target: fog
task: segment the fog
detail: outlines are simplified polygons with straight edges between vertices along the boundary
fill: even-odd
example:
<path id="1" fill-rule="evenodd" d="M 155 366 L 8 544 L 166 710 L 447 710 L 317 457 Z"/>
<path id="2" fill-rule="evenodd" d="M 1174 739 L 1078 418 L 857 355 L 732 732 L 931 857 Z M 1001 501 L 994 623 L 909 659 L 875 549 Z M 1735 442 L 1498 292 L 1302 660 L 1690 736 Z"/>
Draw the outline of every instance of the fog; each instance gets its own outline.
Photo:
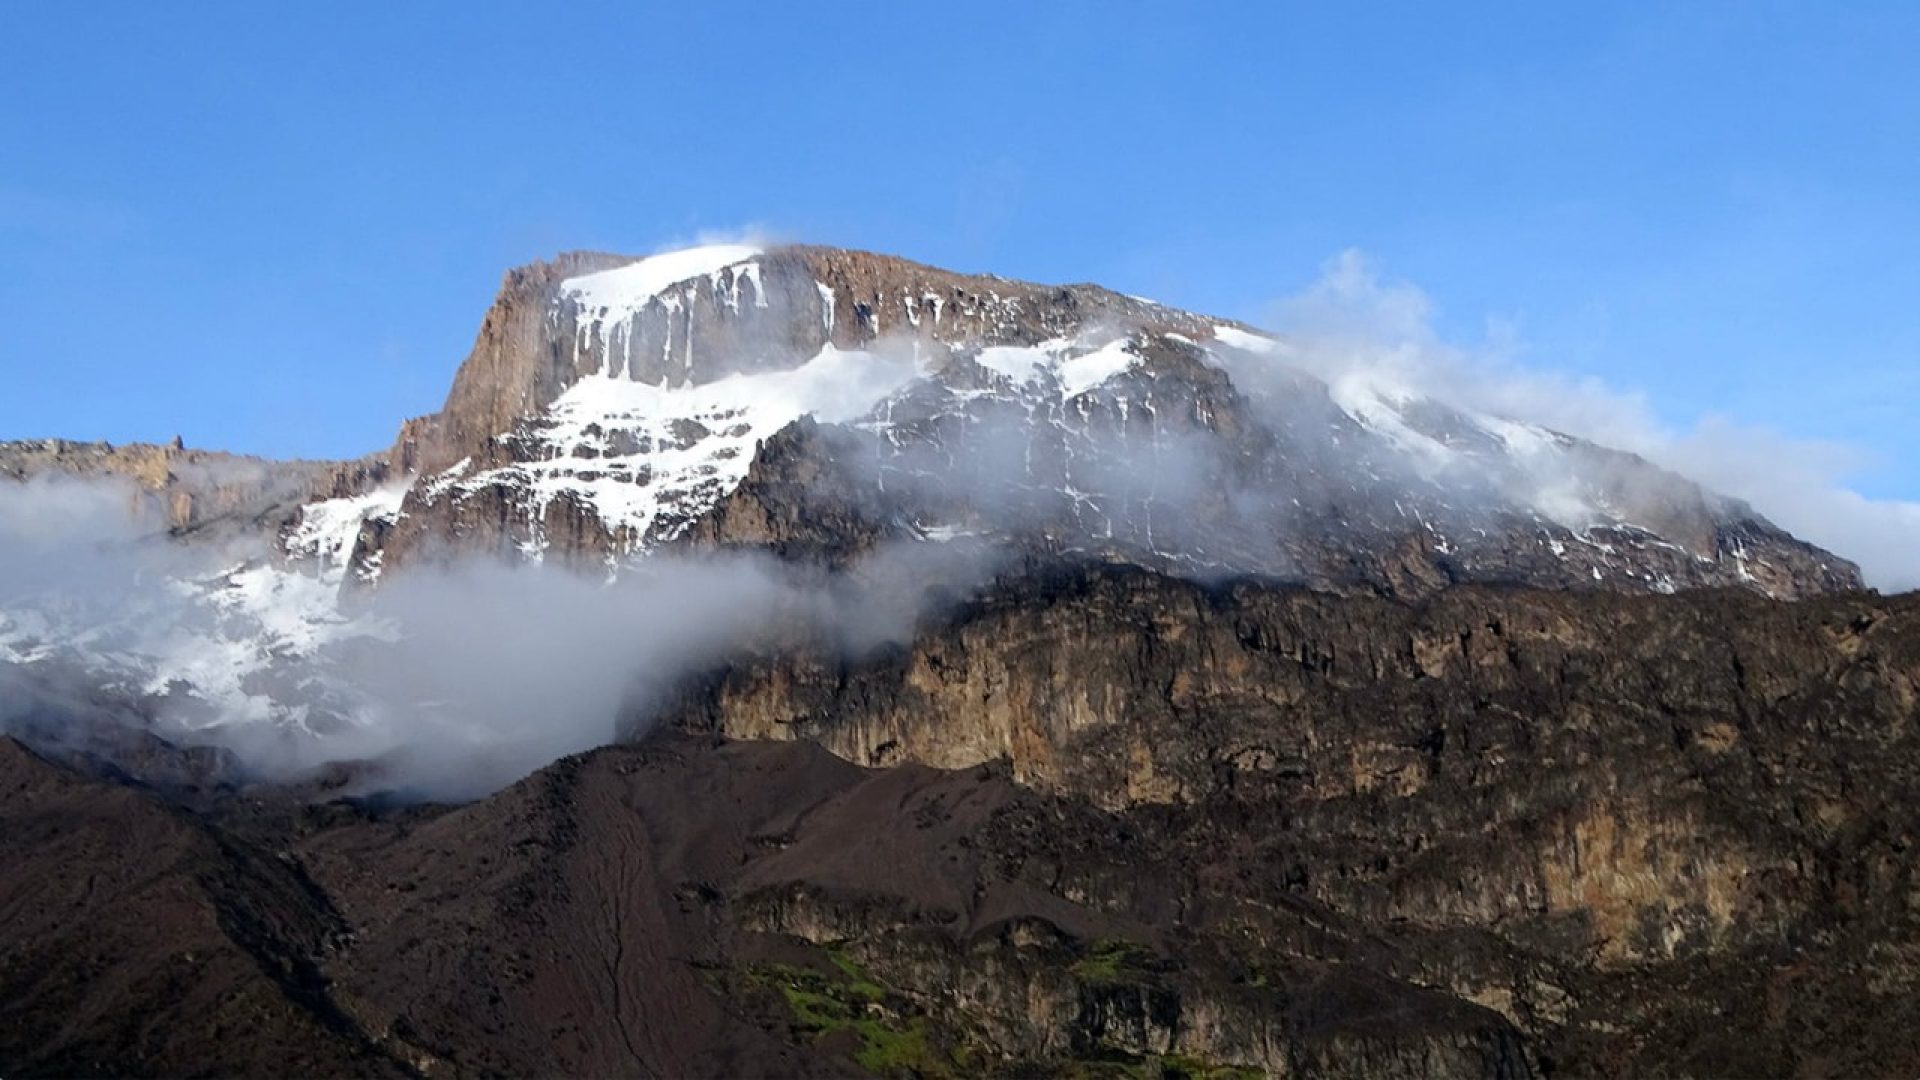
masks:
<path id="1" fill-rule="evenodd" d="M 443 800 L 480 796 L 562 756 L 599 746 L 651 720 L 679 680 L 749 650 L 822 640 L 851 659 L 911 636 L 917 623 L 974 591 L 1003 565 L 1004 550 L 968 530 L 1129 549 L 1196 577 L 1229 569 L 1286 575 L 1293 569 L 1272 538 L 1287 535 L 1303 503 L 1330 497 L 1348 520 L 1373 496 L 1397 514 L 1402 493 L 1437 484 L 1465 515 L 1520 499 L 1553 514 L 1572 465 L 1555 456 L 1552 474 L 1436 475 L 1417 460 L 1380 451 L 1392 441 L 1326 438 L 1348 420 L 1333 399 L 1360 387 L 1523 421 L 1633 452 L 1751 505 L 1789 531 L 1859 562 L 1870 584 L 1887 590 L 1920 586 L 1920 504 L 1864 499 L 1842 482 L 1857 460 L 1847 452 L 1710 417 L 1683 431 L 1661 426 L 1641 396 L 1521 363 L 1511 341 L 1456 345 L 1436 334 L 1431 301 L 1414 286 L 1384 280 L 1359 254 L 1345 253 L 1308 290 L 1274 305 L 1269 322 L 1286 343 L 1281 358 L 1241 355 L 1227 366 L 1270 445 L 1225 440 L 1194 417 L 1228 401 L 1163 397 L 1153 378 L 1121 375 L 1102 396 L 1075 397 L 1056 388 L 1006 398 L 989 380 L 959 396 L 974 403 L 958 413 L 945 393 L 905 394 L 885 409 L 884 447 L 848 456 L 891 504 L 928 509 L 950 542 L 886 544 L 838 575 L 754 555 L 660 555 L 636 561 L 614 582 L 551 568 L 472 561 L 445 567 L 414 566 L 339 603 L 330 584 L 277 564 L 268 537 L 170 541 L 160 505 L 125 482 L 44 477 L 0 486 L 0 726 L 46 738 L 50 716 L 146 723 L 168 739 L 231 749 L 255 778 L 290 781 L 350 763 L 361 787 Z M 1603 483 L 1667 483 L 1600 458 L 1579 463 Z M 919 363 L 919 343 L 895 341 L 871 350 L 894 366 Z M 1127 335 L 1128 326 L 1092 328 L 1093 337 Z M 1331 497 L 1311 484 L 1347 485 Z"/>
<path id="2" fill-rule="evenodd" d="M 475 561 L 410 571 L 332 613 L 268 612 L 258 621 L 234 602 L 232 581 L 273 580 L 320 588 L 297 571 L 269 571 L 265 543 L 208 548 L 177 543 L 141 526 L 148 514 L 134 488 L 113 482 L 41 479 L 0 486 L 0 693 L 10 698 L 0 728 L 45 739 L 57 721 L 126 723 L 137 716 L 171 741 L 230 749 L 259 780 L 298 780 L 326 766 L 350 762 L 364 777 L 355 786 L 438 800 L 481 796 L 560 757 L 612 742 L 621 729 L 644 725 L 675 681 L 739 651 L 803 639 L 840 649 L 851 658 L 910 636 L 917 620 L 976 587 L 997 566 L 997 554 L 983 545 L 888 545 L 832 577 L 754 555 L 654 556 L 613 581 L 540 566 Z M 141 664 L 157 641 L 172 649 L 161 666 L 183 675 L 270 642 L 279 654 L 249 666 L 244 704 L 163 688 Z"/>
<path id="3" fill-rule="evenodd" d="M 1266 320 L 1294 348 L 1288 359 L 1328 381 L 1358 377 L 1384 380 L 1415 393 L 1471 409 L 1530 422 L 1638 454 L 1718 492 L 1745 501 L 1786 531 L 1857 562 L 1869 586 L 1892 592 L 1920 587 L 1920 502 L 1866 498 L 1846 485 L 1846 477 L 1865 463 L 1858 449 L 1790 436 L 1711 414 L 1679 430 L 1659 421 L 1644 395 L 1522 360 L 1520 345 L 1498 329 L 1477 345 L 1447 342 L 1435 331 L 1433 301 L 1415 285 L 1385 279 L 1365 254 L 1349 250 L 1327 263 L 1319 279 L 1302 292 L 1273 303 Z"/>

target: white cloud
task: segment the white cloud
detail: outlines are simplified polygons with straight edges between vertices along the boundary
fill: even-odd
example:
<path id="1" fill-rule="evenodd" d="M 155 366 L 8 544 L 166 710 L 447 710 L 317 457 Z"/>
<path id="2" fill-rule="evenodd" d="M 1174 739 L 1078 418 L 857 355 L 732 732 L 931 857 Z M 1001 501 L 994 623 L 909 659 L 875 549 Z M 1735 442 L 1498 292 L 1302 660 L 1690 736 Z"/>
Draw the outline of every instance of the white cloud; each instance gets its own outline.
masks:
<path id="1" fill-rule="evenodd" d="M 1443 341 L 1434 329 L 1434 304 L 1422 290 L 1410 283 L 1384 280 L 1365 254 L 1350 249 L 1326 263 L 1319 281 L 1274 305 L 1269 321 L 1295 345 L 1298 362 L 1331 381 L 1361 375 L 1463 407 L 1536 423 L 1637 454 L 1688 476 L 1711 489 L 1747 501 L 1776 524 L 1801 537 L 1859 563 L 1868 584 L 1887 591 L 1920 587 L 1920 502 L 1869 499 L 1848 487 L 1845 479 L 1863 460 L 1857 449 L 1831 443 L 1799 439 L 1718 416 L 1702 417 L 1689 428 L 1677 430 L 1659 421 L 1643 394 L 1525 362 L 1510 330 L 1495 324 L 1484 342 L 1469 345 Z"/>

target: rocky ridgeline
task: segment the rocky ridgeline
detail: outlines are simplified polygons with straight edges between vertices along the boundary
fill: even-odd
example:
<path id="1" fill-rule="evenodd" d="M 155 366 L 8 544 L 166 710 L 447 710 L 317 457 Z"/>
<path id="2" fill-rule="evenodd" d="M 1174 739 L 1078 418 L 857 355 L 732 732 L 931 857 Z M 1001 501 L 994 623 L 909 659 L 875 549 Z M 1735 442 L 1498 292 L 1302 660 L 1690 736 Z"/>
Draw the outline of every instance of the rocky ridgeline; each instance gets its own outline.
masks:
<path id="1" fill-rule="evenodd" d="M 178 440 L 171 444 L 80 442 L 58 439 L 0 441 L 0 476 L 20 482 L 35 477 L 67 477 L 126 481 L 135 491 L 135 513 L 156 516 L 155 524 L 184 538 L 220 532 L 277 534 L 299 519 L 306 503 L 355 495 L 377 483 L 385 476 L 385 462 L 375 457 L 352 462 L 280 461 L 184 447 Z"/>
<path id="2" fill-rule="evenodd" d="M 904 550 L 994 568 L 925 604 L 906 639 L 858 649 L 768 616 L 752 641 L 625 717 L 627 742 L 563 760 L 461 807 L 409 804 L 382 787 L 405 754 L 262 784 L 238 759 L 153 738 L 149 697 L 74 685 L 62 663 L 0 665 L 11 737 L 0 748 L 0 975 L 0 1072 L 30 1074 L 1206 1076 L 1907 1074 L 1919 1063 L 1920 892 L 1911 869 L 1920 792 L 1920 612 L 1913 598 L 1863 595 L 1851 565 L 1642 460 L 1527 425 L 1299 371 L 1273 338 L 1087 286 L 1039 287 L 825 248 L 783 248 L 644 260 L 582 254 L 512 272 L 440 414 L 409 422 L 383 459 L 279 466 L 176 448 L 37 443 L 0 446 L 6 473 L 126 476 L 185 538 L 254 531 L 349 585 L 464 553 L 612 568 L 649 551 L 748 549 L 821 572 Z M 279 606 L 298 575 L 257 566 L 242 574 L 262 629 L 298 622 Z M 313 660 L 283 636 L 218 642 L 217 656 Z M 239 684 L 303 683 L 298 664 L 235 672 Z M 315 624 L 376 650 L 323 602 Z"/>
<path id="3" fill-rule="evenodd" d="M 1347 1076 L 1906 1075 L 1919 1063 L 1920 907 L 1912 863 L 1920 789 L 1920 611 L 1913 598 L 1839 597 L 1785 605 L 1732 589 L 1669 597 L 1461 587 L 1419 605 L 1249 583 L 1210 589 L 1125 567 L 1008 578 L 923 627 L 913 646 L 847 659 L 772 654 L 689 683 L 668 731 L 558 762 L 494 796 L 456 808 L 322 799 L 352 777 L 322 773 L 301 787 L 248 787 L 228 761 L 142 742 L 102 763 L 103 740 L 36 754 L 0 738 L 0 902 L 19 915 L 0 928 L 0 1061 L 19 1074 L 299 1071 L 359 1075 Z"/>
<path id="4" fill-rule="evenodd" d="M 571 253 L 509 272 L 441 412 L 406 425 L 392 456 L 407 469 L 432 475 L 466 458 L 485 459 L 495 439 L 548 406 L 573 381 L 603 371 L 650 383 L 710 382 L 734 373 L 794 364 L 828 344 L 855 350 L 886 336 L 904 335 L 948 345 L 1036 344 L 1098 319 L 1204 332 L 1206 320 L 1090 286 L 1047 287 L 986 276 L 956 274 L 884 255 L 796 245 L 756 254 L 742 250 L 742 264 L 689 275 L 612 319 L 563 293 L 564 282 L 641 261 L 602 253 Z"/>
<path id="5" fill-rule="evenodd" d="M 890 257 L 814 247 L 704 249 L 641 260 L 581 253 L 510 272 L 440 413 L 408 422 L 386 460 L 412 482 L 398 514 L 371 524 L 351 547 L 361 569 L 473 554 L 608 568 L 650 548 L 744 546 L 856 556 L 876 543 L 981 535 L 1029 551 L 1088 555 L 1198 577 L 1254 572 L 1326 588 L 1418 596 L 1461 581 L 1660 592 L 1732 584 L 1786 599 L 1859 587 L 1852 565 L 1784 534 L 1749 509 L 1631 456 L 1529 426 L 1378 391 L 1330 385 L 1289 364 L 1284 344 L 1225 323 L 1087 286 L 1052 287 L 947 272 Z M 808 391 L 837 409 L 798 404 Z"/>

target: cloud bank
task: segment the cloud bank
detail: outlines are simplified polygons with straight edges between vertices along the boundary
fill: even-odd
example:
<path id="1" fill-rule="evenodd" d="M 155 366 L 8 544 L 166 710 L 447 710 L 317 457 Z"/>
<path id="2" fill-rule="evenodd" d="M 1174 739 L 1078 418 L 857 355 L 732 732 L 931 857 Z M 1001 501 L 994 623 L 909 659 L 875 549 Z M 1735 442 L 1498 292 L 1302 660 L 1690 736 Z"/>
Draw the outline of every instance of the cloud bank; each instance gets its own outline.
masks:
<path id="1" fill-rule="evenodd" d="M 130 484 L 41 477 L 25 484 L 0 484 L 0 698 L 0 730 L 45 737 L 62 725 L 146 723 L 172 741 L 232 750 L 256 778 L 291 781 L 345 763 L 362 777 L 354 786 L 438 799 L 477 798 L 565 755 L 604 745 L 650 721 L 655 705 L 682 677 L 745 649 L 778 647 L 800 639 L 829 642 L 851 657 L 908 637 L 923 614 L 974 589 L 998 563 L 984 545 L 887 545 L 833 577 L 752 555 L 654 556 L 612 582 L 559 569 L 476 560 L 398 575 L 376 592 L 335 609 L 329 586 L 297 570 L 274 567 L 265 539 L 215 548 L 175 543 L 143 526 L 142 498 Z M 169 674 L 197 681 L 193 688 L 160 684 Z M 63 741 L 81 745 L 89 733 L 75 729 Z M 317 592 L 323 607 L 300 609 Z"/>
<path id="2" fill-rule="evenodd" d="M 1461 407 L 1537 424 L 1637 454 L 1727 496 L 1742 499 L 1787 531 L 1859 563 L 1868 585 L 1888 592 L 1920 588 L 1920 502 L 1869 499 L 1848 487 L 1845 479 L 1863 460 L 1856 450 L 1826 442 L 1797 439 L 1720 416 L 1704 416 L 1690 428 L 1676 429 L 1659 421 L 1643 394 L 1618 390 L 1595 378 L 1576 376 L 1522 362 L 1518 344 L 1497 330 L 1485 343 L 1471 346 L 1443 341 L 1434 329 L 1434 303 L 1418 286 L 1385 279 L 1365 254 L 1350 250 L 1327 262 L 1318 280 L 1301 292 L 1273 304 L 1265 320 L 1295 348 L 1289 359 L 1329 382 L 1356 377 L 1390 381 L 1415 393 Z"/>

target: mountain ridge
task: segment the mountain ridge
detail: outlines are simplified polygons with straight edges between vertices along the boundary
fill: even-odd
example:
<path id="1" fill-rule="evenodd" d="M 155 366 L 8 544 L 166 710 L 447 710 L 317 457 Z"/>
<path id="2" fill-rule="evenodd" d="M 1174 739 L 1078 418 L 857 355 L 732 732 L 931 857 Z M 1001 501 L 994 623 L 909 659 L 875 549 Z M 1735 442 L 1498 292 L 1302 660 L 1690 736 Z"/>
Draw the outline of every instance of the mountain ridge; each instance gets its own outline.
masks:
<path id="1" fill-rule="evenodd" d="M 22 442 L 0 445 L 0 476 L 126 477 L 150 522 L 226 563 L 201 567 L 179 587 L 197 599 L 177 630 L 149 614 L 115 631 L 109 652 L 56 612 L 0 612 L 0 657 L 28 661 L 74 651 L 122 684 L 195 700 L 199 723 L 269 716 L 299 728 L 316 693 L 336 715 L 338 692 L 319 692 L 336 657 L 388 631 L 358 613 L 385 576 L 483 562 L 554 564 L 591 576 L 620 577 L 655 553 L 698 558 L 766 555 L 803 573 L 838 572 L 907 548 L 930 567 L 1000 558 L 1125 563 L 1198 580 L 1268 577 L 1322 590 L 1418 599 L 1461 583 L 1658 592 L 1731 585 L 1787 600 L 1860 588 L 1853 564 L 1792 538 L 1746 507 L 1636 458 L 1538 427 L 1410 395 L 1370 370 L 1316 374 L 1298 346 L 1245 327 L 1088 286 L 1049 286 L 941 270 L 889 256 L 812 246 L 721 245 L 641 258 L 578 252 L 508 271 L 439 413 L 405 421 L 392 448 L 354 461 L 275 463 L 187 448 Z"/>
<path id="2" fill-rule="evenodd" d="M 9 1074 L 259 1072 L 269 1059 L 317 1074 L 1500 1077 L 1899 1071 L 1919 1060 L 1913 805 L 1920 801 L 1920 597 L 1864 593 L 1850 564 L 1633 455 L 1409 393 L 1381 372 L 1311 366 L 1306 345 L 1097 289 L 1022 285 L 832 249 L 723 247 L 633 260 L 585 254 L 510 272 L 438 416 L 406 421 L 392 450 L 354 462 L 278 465 L 172 447 L 0 443 L 0 496 L 30 510 L 65 477 L 119 479 L 77 503 L 87 532 L 23 529 L 0 573 L 0 909 L 0 1067 Z M 130 497 L 151 518 L 117 531 Z"/>
<path id="3" fill-rule="evenodd" d="M 1179 452 L 1233 431 L 1218 428 L 1223 407 L 1237 430 L 1253 422 L 1240 382 L 1249 355 L 1283 368 L 1290 346 L 1238 323 L 1187 313 L 1090 285 L 1052 286 L 944 271 L 895 257 L 797 244 L 761 250 L 740 244 L 639 258 L 577 252 L 510 272 L 440 412 L 405 422 L 387 459 L 418 478 L 393 530 L 379 529 L 355 558 L 399 564 L 424 547 L 543 556 L 551 543 L 562 559 L 613 566 L 627 553 L 683 534 L 737 488 L 753 455 L 796 411 L 747 416 L 735 443 L 715 439 L 708 416 L 742 418 L 743 402 L 690 400 L 750 376 L 807 371 L 813 360 L 912 351 L 914 370 L 883 384 L 838 420 L 890 441 L 868 486 L 885 486 L 889 470 L 927 472 L 914 455 L 942 451 L 943 427 L 998 427 L 995 438 L 1019 442 L 1056 457 L 1085 449 L 1125 464 L 1145 440 L 1117 386 L 1135 370 L 1174 392 L 1173 410 L 1212 414 L 1176 419 Z M 1402 490 L 1431 485 L 1427 475 L 1349 482 L 1361 473 L 1489 470 L 1566 472 L 1581 491 L 1558 492 L 1534 506 L 1521 496 L 1518 521 L 1456 521 L 1456 531 L 1505 531 L 1504 552 L 1481 546 L 1472 560 L 1425 557 L 1400 572 L 1343 574 L 1354 550 L 1239 552 L 1221 570 L 1291 573 L 1326 587 L 1425 588 L 1452 578 L 1546 580 L 1546 549 L 1557 555 L 1588 526 L 1617 522 L 1695 557 L 1675 560 L 1628 534 L 1635 551 L 1623 560 L 1592 557 L 1550 580 L 1639 589 L 1734 583 L 1785 596 L 1859 587 L 1852 564 L 1794 541 L 1746 506 L 1712 496 L 1642 460 L 1527 425 L 1466 415 L 1433 402 L 1392 401 L 1370 386 L 1328 388 L 1297 368 L 1279 392 L 1321 400 L 1316 413 L 1279 416 L 1284 456 L 1261 464 L 1267 487 L 1241 501 L 1299 498 L 1304 487 L 1320 504 L 1290 526 L 1297 534 L 1340 532 L 1359 514 L 1355 547 L 1368 552 L 1413 542 L 1452 506 L 1403 506 Z M 1114 514 L 1140 515 L 1125 493 L 1095 491 L 1038 525 L 1050 536 L 1112 532 Z M 579 284 L 710 251 L 701 271 L 629 296 Z M 961 500 L 1002 499 L 1012 487 L 1087 488 L 1068 462 L 1051 476 L 987 476 Z M 915 430 L 884 430 L 874 414 L 898 403 L 922 410 Z M 1058 433 L 1015 433 L 993 409 L 1022 408 Z M 591 387 L 661 389 L 628 402 L 571 400 Z M 1226 461 L 1185 480 L 1244 487 L 1244 468 Z M 1033 395 L 1033 378 L 1057 378 L 1073 417 Z M 650 485 L 653 509 L 636 518 L 608 508 Z M 922 520 L 931 508 L 907 504 L 888 511 L 937 528 L 964 524 Z M 1205 389 L 1231 352 L 1239 363 L 1221 391 Z M 1239 458 L 1272 451 L 1243 441 L 1213 455 Z M 1376 444 L 1347 459 L 1328 453 L 1340 440 Z M 1288 524 L 1220 522 L 1227 530 L 1272 532 Z M 662 479 L 664 459 L 708 454 Z M 1443 556 L 1464 537 L 1434 534 L 1426 539 Z M 1513 494 L 1474 490 L 1471 500 L 1494 506 Z M 1320 475 L 1302 478 L 1300 462 L 1317 455 Z M 1525 538 L 1533 519 L 1554 536 Z M 579 297 L 612 297 L 614 306 L 583 304 Z M 556 409 L 573 418 L 555 430 Z"/>

